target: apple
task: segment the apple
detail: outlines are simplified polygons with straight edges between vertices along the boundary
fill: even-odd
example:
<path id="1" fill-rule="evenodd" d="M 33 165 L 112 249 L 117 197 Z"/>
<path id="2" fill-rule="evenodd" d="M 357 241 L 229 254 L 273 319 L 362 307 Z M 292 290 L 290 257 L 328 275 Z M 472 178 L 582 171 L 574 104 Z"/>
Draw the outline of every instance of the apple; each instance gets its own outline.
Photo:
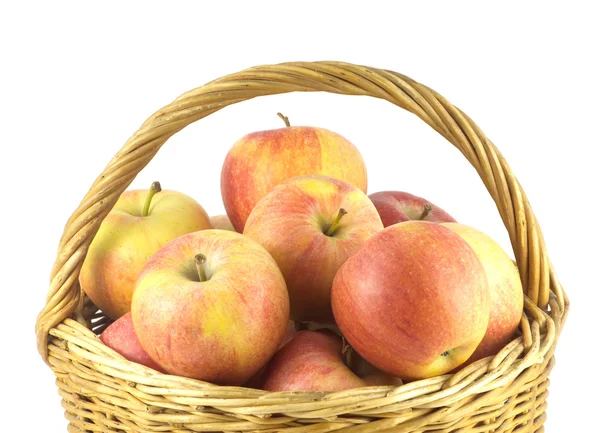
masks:
<path id="1" fill-rule="evenodd" d="M 382 191 L 369 195 L 369 197 L 377 209 L 385 227 L 401 222 L 412 220 L 419 220 L 437 222 L 456 222 L 454 218 L 439 207 L 428 201 L 423 198 L 405 192 L 397 191 Z"/>
<path id="2" fill-rule="evenodd" d="M 235 231 L 227 215 L 216 215 L 210 217 L 210 221 L 212 229 L 220 229 L 224 230 Z"/>
<path id="3" fill-rule="evenodd" d="M 159 182 L 154 182 L 149 191 L 135 190 L 125 191 L 102 223 L 89 248 L 80 273 L 80 285 L 95 305 L 111 318 L 116 319 L 130 311 L 131 300 L 136 281 L 144 265 L 157 250 L 168 241 L 187 233 L 210 228 L 209 217 L 201 206 L 187 195 L 174 191 L 162 191 Z"/>
<path id="4" fill-rule="evenodd" d="M 144 267 L 137 283 L 132 302 L 132 315 L 135 330 L 142 346 L 151 358 L 169 373 L 224 385 L 241 385 L 262 368 L 276 351 L 284 336 L 289 319 L 289 300 L 284 279 L 274 260 L 264 248 L 249 238 L 234 232 L 213 229 L 200 231 L 184 235 L 164 245 Z"/>
<path id="5" fill-rule="evenodd" d="M 304 330 L 296 333 L 292 340 L 279 350 L 267 366 L 265 370 L 261 389 L 273 392 L 286 391 L 296 391 L 331 392 L 368 386 L 383 385 L 393 385 L 397 386 L 401 384 L 399 380 L 390 376 L 369 373 L 366 378 L 358 377 L 344 362 L 344 347 L 342 338 L 328 330 L 312 331 Z"/>
<path id="6" fill-rule="evenodd" d="M 363 358 L 354 350 L 350 348 L 347 353 L 347 359 L 346 363 L 353 372 L 371 386 L 380 385 L 388 385 L 401 386 L 403 383 L 402 379 L 382 371 L 371 364 Z"/>
<path id="7" fill-rule="evenodd" d="M 325 129 L 305 126 L 290 126 L 286 117 L 278 113 L 286 122 L 286 128 L 250 133 L 235 143 L 226 156 L 221 175 L 221 192 L 226 211 L 236 231 L 243 233 L 247 218 L 257 202 L 278 184 L 290 178 L 303 175 L 322 174 L 348 182 L 366 193 L 367 189 L 367 172 L 362 156 L 353 144 L 339 134 Z"/>
<path id="8" fill-rule="evenodd" d="M 507 344 L 514 336 L 516 331 L 519 326 L 523 311 L 523 289 L 518 269 L 513 261 L 506 253 L 499 244 L 487 235 L 476 229 L 468 226 L 456 223 L 443 223 L 442 225 L 450 229 L 462 237 L 474 250 L 481 262 L 486 272 L 490 293 L 490 315 L 487 329 L 482 341 L 467 362 L 469 363 L 495 354 Z"/>
<path id="9" fill-rule="evenodd" d="M 487 328 L 490 309 L 490 297 L 485 270 L 477 256 L 467 242 L 451 230 L 436 223 L 421 221 L 410 221 L 390 226 L 374 235 L 342 265 L 335 277 L 332 289 L 332 306 L 336 322 L 351 346 L 370 363 L 379 369 L 404 379 L 423 379 L 448 372 L 467 360 L 482 340 Z"/>
<path id="10" fill-rule="evenodd" d="M 107 327 L 100 336 L 100 340 L 107 346 L 114 350 L 130 361 L 144 365 L 160 372 L 165 372 L 158 364 L 151 359 L 141 345 L 134 330 L 131 314 L 129 311 Z"/>
<path id="11" fill-rule="evenodd" d="M 375 208 L 366 195 L 355 186 L 333 178 L 320 175 L 312 175 L 293 178 L 278 185 L 257 203 L 246 222 L 244 234 L 259 243 L 273 256 L 285 278 L 290 297 L 292 320 L 325 323 L 333 323 L 330 298 L 331 285 L 338 269 L 367 239 L 383 228 L 381 221 Z"/>
<path id="12" fill-rule="evenodd" d="M 249 388 L 260 388 L 264 378 L 265 367 L 263 367 L 242 386 Z M 290 320 L 288 323 L 284 336 L 277 350 L 278 350 L 290 341 L 294 336 L 296 332 L 296 326 L 295 322 Z"/>

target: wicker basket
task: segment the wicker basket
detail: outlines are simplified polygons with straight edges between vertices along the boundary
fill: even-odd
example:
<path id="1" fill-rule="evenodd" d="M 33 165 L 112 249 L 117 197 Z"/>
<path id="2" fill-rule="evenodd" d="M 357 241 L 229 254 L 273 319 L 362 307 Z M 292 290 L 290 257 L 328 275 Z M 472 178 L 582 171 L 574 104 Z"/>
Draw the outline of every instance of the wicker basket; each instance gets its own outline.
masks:
<path id="1" fill-rule="evenodd" d="M 570 305 L 549 261 L 541 231 L 524 192 L 500 153 L 471 119 L 431 89 L 396 72 L 336 62 L 313 62 L 260 66 L 221 78 L 184 94 L 149 118 L 107 165 L 66 225 L 54 266 L 46 305 L 36 321 L 38 351 L 55 373 L 70 432 L 286 432 L 497 432 L 543 432 L 550 371 L 554 363 L 553 353 Z M 496 204 L 510 237 L 526 295 L 519 336 L 496 355 L 474 363 L 456 373 L 413 382 L 399 387 L 370 387 L 332 393 L 274 393 L 238 387 L 224 387 L 190 379 L 162 374 L 126 360 L 100 342 L 97 336 L 107 325 L 108 320 L 85 296 L 78 283 L 78 276 L 88 247 L 100 224 L 120 195 L 169 138 L 184 127 L 229 105 L 259 96 L 295 91 L 322 91 L 351 95 L 368 95 L 386 100 L 415 114 L 459 149 L 475 168 Z"/>

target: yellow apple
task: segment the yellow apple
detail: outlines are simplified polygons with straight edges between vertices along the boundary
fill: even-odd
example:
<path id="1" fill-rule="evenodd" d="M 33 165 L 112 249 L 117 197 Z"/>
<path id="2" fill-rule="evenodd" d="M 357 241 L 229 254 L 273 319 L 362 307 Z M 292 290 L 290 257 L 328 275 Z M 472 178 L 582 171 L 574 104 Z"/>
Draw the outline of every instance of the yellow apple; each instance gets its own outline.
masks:
<path id="1" fill-rule="evenodd" d="M 510 341 L 519 325 L 523 310 L 523 290 L 519 272 L 513 261 L 502 248 L 502 247 L 486 234 L 472 227 L 456 223 L 443 223 L 442 225 L 452 230 L 463 238 L 474 250 L 485 269 L 490 291 L 490 316 L 486 334 L 474 353 L 467 362 L 471 362 L 495 354 Z"/>
<path id="2" fill-rule="evenodd" d="M 203 208 L 191 197 L 176 191 L 161 190 L 159 182 L 154 182 L 149 191 L 137 190 L 125 191 L 102 223 L 90 246 L 80 273 L 80 283 L 87 296 L 109 317 L 116 319 L 130 311 L 132 296 L 136 281 L 144 265 L 161 246 L 173 239 L 187 233 L 210 228 L 209 218 Z"/>

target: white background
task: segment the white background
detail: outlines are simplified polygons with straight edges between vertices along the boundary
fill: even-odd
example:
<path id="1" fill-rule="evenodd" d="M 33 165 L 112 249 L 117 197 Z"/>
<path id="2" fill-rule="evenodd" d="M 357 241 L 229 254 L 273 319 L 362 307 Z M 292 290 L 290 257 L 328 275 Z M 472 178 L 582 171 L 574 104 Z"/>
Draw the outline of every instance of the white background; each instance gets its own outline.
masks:
<path id="1" fill-rule="evenodd" d="M 597 65 L 600 33 L 591 2 L 563 2 L 564 8 L 548 2 L 415 2 L 306 2 L 219 2 L 219 6 L 198 3 L 166 2 L 155 7 L 145 3 L 106 2 L 103 6 L 76 2 L 3 3 L 0 9 L 0 150 L 2 253 L 2 342 L 1 347 L 2 397 L 9 400 L 3 407 L 2 431 L 67 431 L 53 375 L 35 351 L 34 320 L 44 303 L 48 277 L 64 223 L 110 158 L 147 117 L 180 94 L 213 79 L 254 65 L 299 60 L 339 60 L 395 70 L 410 76 L 437 90 L 472 117 L 500 148 L 525 189 L 543 229 L 552 260 L 572 302 L 571 313 L 556 353 L 557 363 L 552 375 L 546 432 L 591 431 L 600 384 L 593 340 L 598 341 L 597 305 L 599 298 L 598 170 L 600 71 Z M 360 148 L 369 171 L 369 192 L 385 189 L 405 190 L 426 197 L 465 223 L 487 232 L 509 249 L 508 239 L 494 205 L 476 174 L 458 152 L 417 118 L 389 104 L 366 98 L 311 94 L 298 94 L 263 98 L 230 107 L 186 129 L 170 140 L 132 185 L 144 189 L 156 178 L 166 188 L 179 190 L 195 197 L 211 215 L 223 212 L 219 187 L 220 166 L 229 147 L 247 132 L 283 126 L 274 113 L 282 110 L 294 124 L 322 126 L 343 134 Z"/>

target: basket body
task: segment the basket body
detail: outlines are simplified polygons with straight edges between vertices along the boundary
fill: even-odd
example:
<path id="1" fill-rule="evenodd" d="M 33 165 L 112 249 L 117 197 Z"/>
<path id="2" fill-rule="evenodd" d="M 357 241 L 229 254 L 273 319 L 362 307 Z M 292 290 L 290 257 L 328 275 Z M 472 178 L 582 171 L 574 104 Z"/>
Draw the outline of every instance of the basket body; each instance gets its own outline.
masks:
<path id="1" fill-rule="evenodd" d="M 349 432 L 542 432 L 554 351 L 569 308 L 569 303 L 548 258 L 542 234 L 524 192 L 500 153 L 471 119 L 431 89 L 395 72 L 336 62 L 312 62 L 255 67 L 214 81 L 184 94 L 149 118 L 107 165 L 66 225 L 53 271 L 46 306 L 40 314 L 36 326 L 39 352 L 54 372 L 71 432 L 232 432 L 245 431 L 293 433 Z M 456 373 L 413 382 L 396 388 L 389 386 L 363 388 L 333 393 L 274 393 L 238 387 L 222 387 L 195 380 L 162 374 L 126 360 L 100 342 L 96 335 L 106 327 L 108 320 L 83 294 L 78 283 L 79 272 L 92 238 L 119 196 L 168 139 L 189 124 L 231 104 L 259 96 L 294 91 L 325 91 L 342 94 L 371 96 L 384 99 L 417 115 L 459 149 L 475 168 L 494 200 L 509 234 L 526 295 L 520 335 L 495 356 L 477 361 Z"/>

